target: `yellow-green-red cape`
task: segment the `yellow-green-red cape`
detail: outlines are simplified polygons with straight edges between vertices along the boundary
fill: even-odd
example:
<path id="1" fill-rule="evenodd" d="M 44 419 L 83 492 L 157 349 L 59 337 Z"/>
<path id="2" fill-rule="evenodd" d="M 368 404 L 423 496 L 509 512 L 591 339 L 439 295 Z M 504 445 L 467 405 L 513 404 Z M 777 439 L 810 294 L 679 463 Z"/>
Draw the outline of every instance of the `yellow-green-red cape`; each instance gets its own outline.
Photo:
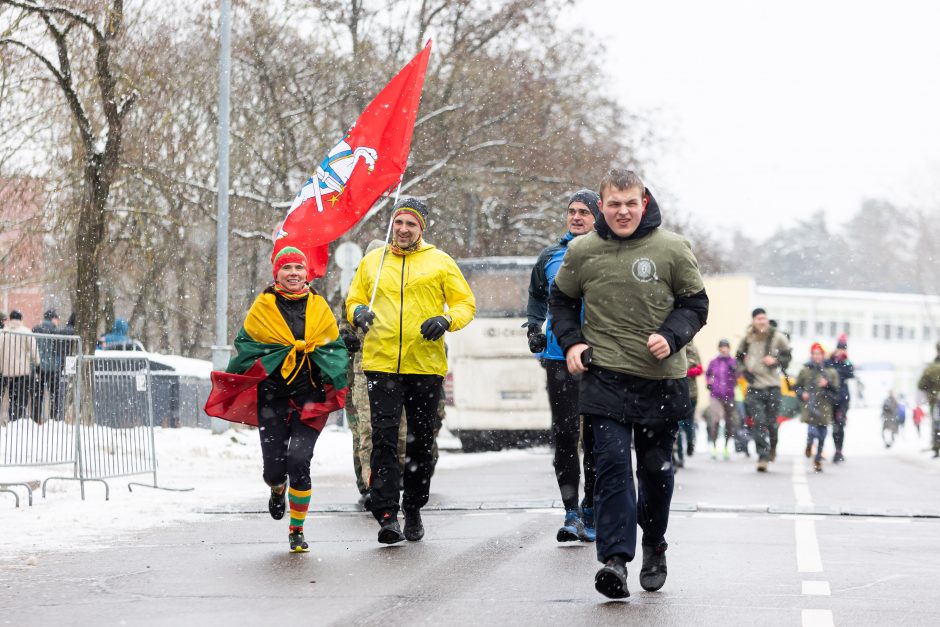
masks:
<path id="1" fill-rule="evenodd" d="M 308 403 L 304 405 L 301 420 L 320 431 L 331 411 L 344 407 L 347 390 L 346 371 L 348 356 L 344 343 L 339 337 L 336 321 L 326 301 L 320 296 L 312 293 L 307 297 L 304 340 L 295 340 L 290 329 L 277 308 L 275 294 L 266 292 L 259 295 L 248 312 L 245 322 L 234 340 L 236 352 L 224 372 L 213 371 L 211 376 L 213 388 L 205 407 L 206 414 L 228 420 L 257 426 L 257 385 L 278 368 L 283 378 L 290 383 L 297 374 L 304 360 L 308 360 L 319 369 L 326 399 L 323 403 Z"/>

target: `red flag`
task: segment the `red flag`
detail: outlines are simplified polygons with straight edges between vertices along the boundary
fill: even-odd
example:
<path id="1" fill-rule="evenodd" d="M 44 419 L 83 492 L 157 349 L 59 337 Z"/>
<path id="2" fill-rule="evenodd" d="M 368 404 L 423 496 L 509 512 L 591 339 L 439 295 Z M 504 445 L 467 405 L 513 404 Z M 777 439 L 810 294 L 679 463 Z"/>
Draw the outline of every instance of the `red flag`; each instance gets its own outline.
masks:
<path id="1" fill-rule="evenodd" d="M 406 168 L 416 116 L 431 48 L 430 42 L 394 77 L 366 108 L 344 137 L 330 150 L 295 198 L 285 218 L 275 230 L 272 258 L 285 246 L 294 246 L 305 252 L 309 260 L 308 279 L 324 275 L 327 261 L 326 245 L 343 235 L 367 212 L 381 195 L 400 181 Z"/>

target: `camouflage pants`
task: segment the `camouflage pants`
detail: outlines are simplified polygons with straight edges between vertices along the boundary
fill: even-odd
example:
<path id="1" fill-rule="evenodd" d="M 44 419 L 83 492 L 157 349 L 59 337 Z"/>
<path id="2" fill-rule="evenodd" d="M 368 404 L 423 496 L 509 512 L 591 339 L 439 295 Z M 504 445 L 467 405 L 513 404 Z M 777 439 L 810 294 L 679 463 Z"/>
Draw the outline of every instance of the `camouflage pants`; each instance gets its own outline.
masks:
<path id="1" fill-rule="evenodd" d="M 354 412 L 350 412 L 347 404 L 347 419 L 352 432 L 354 465 L 356 472 L 357 487 L 362 495 L 368 489 L 371 472 L 370 460 L 372 451 L 372 429 L 366 378 L 361 372 L 356 372 L 350 387 L 351 391 L 350 399 Z M 407 440 L 407 425 L 403 419 L 400 424 L 398 441 L 399 461 L 403 466 L 405 461 L 405 448 Z"/>
<path id="2" fill-rule="evenodd" d="M 756 447 L 758 456 L 760 461 L 766 461 L 770 459 L 771 449 L 776 450 L 778 429 L 777 420 L 780 402 L 780 387 L 772 387 L 759 390 L 749 386 L 746 396 L 747 409 L 754 421 L 753 437 Z"/>

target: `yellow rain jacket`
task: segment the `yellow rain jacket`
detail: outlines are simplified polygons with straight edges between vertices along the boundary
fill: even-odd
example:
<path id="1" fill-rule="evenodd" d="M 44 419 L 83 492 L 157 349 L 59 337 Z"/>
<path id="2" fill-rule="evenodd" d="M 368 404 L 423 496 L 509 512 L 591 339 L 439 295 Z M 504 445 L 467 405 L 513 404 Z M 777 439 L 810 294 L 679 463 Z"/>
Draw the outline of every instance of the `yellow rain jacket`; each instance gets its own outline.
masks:
<path id="1" fill-rule="evenodd" d="M 457 265 L 449 255 L 424 241 L 415 252 L 401 257 L 387 251 L 374 305 L 375 321 L 363 340 L 362 370 L 389 373 L 447 375 L 447 366 L 443 337 L 435 341 L 424 340 L 420 331 L 421 324 L 429 318 L 447 314 L 451 319 L 449 331 L 456 331 L 466 326 L 474 317 L 476 308 L 474 296 Z M 357 306 L 369 304 L 383 251 L 381 247 L 363 256 L 352 282 L 346 300 L 346 318 L 352 323 Z"/>

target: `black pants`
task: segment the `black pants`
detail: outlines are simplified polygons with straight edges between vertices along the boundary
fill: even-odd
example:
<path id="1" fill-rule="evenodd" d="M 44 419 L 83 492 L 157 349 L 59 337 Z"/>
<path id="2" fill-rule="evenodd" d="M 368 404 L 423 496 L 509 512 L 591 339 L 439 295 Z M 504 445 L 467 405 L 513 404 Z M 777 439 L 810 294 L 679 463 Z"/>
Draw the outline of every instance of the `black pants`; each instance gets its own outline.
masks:
<path id="1" fill-rule="evenodd" d="M 23 418 L 29 418 L 27 410 L 31 394 L 32 383 L 30 375 L 22 376 L 3 377 L 5 387 L 9 395 L 8 418 L 10 422 Z"/>
<path id="2" fill-rule="evenodd" d="M 442 377 L 436 375 L 396 374 L 370 371 L 365 373 L 367 379 L 372 429 L 371 477 L 370 484 L 372 513 L 379 521 L 385 513 L 397 514 L 399 507 L 399 490 L 402 480 L 398 457 L 398 434 L 403 406 L 406 414 L 408 434 L 405 455 L 403 491 L 400 508 L 411 511 L 421 509 L 428 502 L 433 462 L 433 434 L 442 387 Z"/>
<path id="3" fill-rule="evenodd" d="M 832 428 L 832 435 L 836 451 L 841 452 L 844 442 L 844 433 L 847 417 L 847 409 L 840 407 L 836 407 L 834 410 Z"/>
<path id="4" fill-rule="evenodd" d="M 642 544 L 654 546 L 665 540 L 670 505 L 674 488 L 674 469 L 671 462 L 672 449 L 678 429 L 674 421 L 665 421 L 654 426 L 625 423 L 606 417 L 594 415 L 590 417 L 594 428 L 597 477 L 595 492 L 596 548 L 598 560 L 604 562 L 613 555 L 622 554 L 631 562 L 636 553 L 637 523 L 643 530 Z M 635 447 L 637 462 L 635 490 L 631 453 L 631 444 Z"/>
<path id="5" fill-rule="evenodd" d="M 576 509 L 578 505 L 578 496 L 580 481 L 580 469 L 578 447 L 582 434 L 581 416 L 578 411 L 579 389 L 579 378 L 569 374 L 565 360 L 543 360 L 547 378 L 547 388 L 552 417 L 552 429 L 555 448 L 553 464 L 563 503 L 566 510 Z M 593 495 L 596 476 L 594 454 L 594 436 L 590 421 L 585 417 L 583 431 L 583 460 L 585 484 L 583 507 L 593 507 L 594 501 Z"/>
<path id="6" fill-rule="evenodd" d="M 311 461 L 319 432 L 300 420 L 303 398 L 279 397 L 263 384 L 259 386 L 258 415 L 263 462 L 263 476 L 265 483 L 271 486 L 279 485 L 289 480 L 290 487 L 303 491 L 311 489 L 312 485 L 310 474 Z"/>
<path id="7" fill-rule="evenodd" d="M 40 370 L 38 376 L 34 379 L 33 386 L 33 394 L 32 405 L 33 419 L 37 422 L 42 422 L 42 413 L 44 402 L 44 396 L 48 394 L 50 401 L 49 419 L 54 420 L 62 420 L 60 388 L 61 375 L 59 371 L 54 371 Z"/>

